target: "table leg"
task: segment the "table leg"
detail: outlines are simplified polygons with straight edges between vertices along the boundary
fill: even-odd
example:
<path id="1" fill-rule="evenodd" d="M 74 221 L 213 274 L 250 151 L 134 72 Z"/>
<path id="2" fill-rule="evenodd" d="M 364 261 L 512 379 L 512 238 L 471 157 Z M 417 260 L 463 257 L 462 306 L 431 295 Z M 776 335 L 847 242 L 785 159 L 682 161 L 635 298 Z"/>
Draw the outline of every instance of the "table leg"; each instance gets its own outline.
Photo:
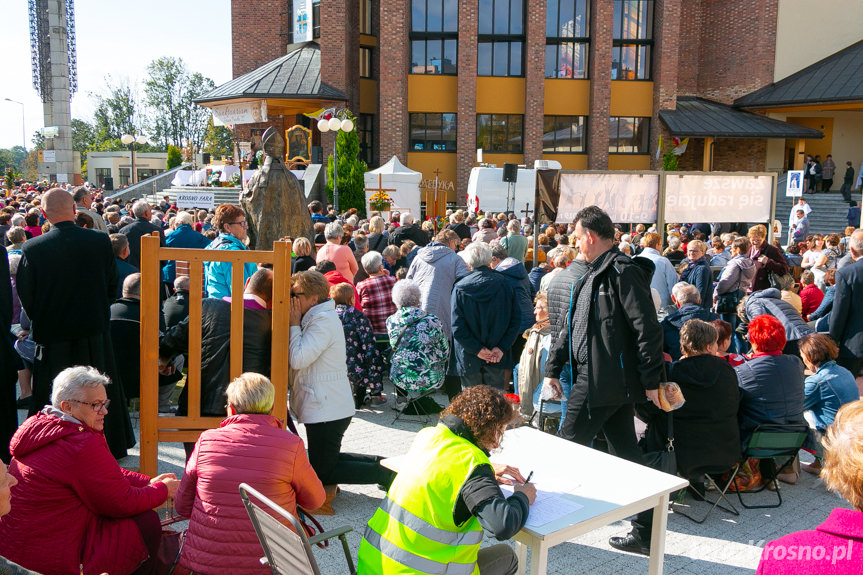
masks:
<path id="1" fill-rule="evenodd" d="M 547 571 L 548 546 L 542 540 L 536 542 L 531 548 L 530 575 L 546 575 Z"/>
<path id="2" fill-rule="evenodd" d="M 526 566 L 527 554 L 528 546 L 520 541 L 515 541 L 515 550 L 518 561 L 518 574 L 524 574 Z"/>
<path id="3" fill-rule="evenodd" d="M 669 494 L 661 495 L 659 502 L 654 508 L 649 563 L 649 575 L 662 575 L 663 570 L 665 542 L 669 499 Z"/>

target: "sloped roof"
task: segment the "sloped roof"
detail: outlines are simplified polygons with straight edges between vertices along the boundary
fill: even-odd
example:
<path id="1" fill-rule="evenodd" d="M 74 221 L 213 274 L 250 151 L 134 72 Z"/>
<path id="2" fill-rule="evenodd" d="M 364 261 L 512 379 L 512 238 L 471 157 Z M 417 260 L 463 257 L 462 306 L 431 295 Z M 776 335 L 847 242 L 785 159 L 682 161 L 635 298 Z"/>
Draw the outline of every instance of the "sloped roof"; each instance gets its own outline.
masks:
<path id="1" fill-rule="evenodd" d="M 196 104 L 241 98 L 321 99 L 327 100 L 346 101 L 347 97 L 343 92 L 321 81 L 321 62 L 319 45 L 313 41 L 289 45 L 287 54 L 216 88 L 196 99 Z"/>
<path id="2" fill-rule="evenodd" d="M 826 103 L 859 102 L 863 101 L 863 39 L 852 45 L 821 60 L 786 78 L 755 91 L 736 100 L 735 106 L 746 108 L 756 108 L 772 106 L 787 106 Z"/>
<path id="3" fill-rule="evenodd" d="M 712 137 L 735 138 L 791 138 L 818 139 L 824 137 L 820 131 L 745 111 L 739 110 L 727 105 L 695 97 L 678 97 L 676 110 L 660 110 L 659 116 L 674 137 Z"/>
<path id="4" fill-rule="evenodd" d="M 395 174 L 406 174 L 410 175 L 417 174 L 421 175 L 421 173 L 413 170 L 403 165 L 400 161 L 397 156 L 394 155 L 387 163 L 376 169 L 368 172 L 375 175 L 382 174 L 380 175 Z"/>

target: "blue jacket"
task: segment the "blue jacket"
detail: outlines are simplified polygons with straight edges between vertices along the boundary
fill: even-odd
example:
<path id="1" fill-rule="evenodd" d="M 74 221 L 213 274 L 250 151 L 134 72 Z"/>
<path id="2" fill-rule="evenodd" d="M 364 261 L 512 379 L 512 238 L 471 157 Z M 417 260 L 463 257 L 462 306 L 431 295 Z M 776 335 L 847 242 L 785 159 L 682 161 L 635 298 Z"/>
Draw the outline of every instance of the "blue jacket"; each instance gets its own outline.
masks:
<path id="1" fill-rule="evenodd" d="M 509 284 L 517 298 L 520 312 L 520 334 L 528 329 L 535 323 L 533 313 L 533 299 L 535 292 L 532 287 L 528 278 L 528 274 L 523 264 L 514 258 L 508 257 L 499 263 L 495 270 L 502 274 Z"/>
<path id="2" fill-rule="evenodd" d="M 803 423 L 804 386 L 803 381 L 803 363 L 797 356 L 781 354 L 777 355 L 760 355 L 734 368 L 738 377 L 740 389 L 740 405 L 738 416 L 741 432 L 741 441 L 746 445 L 752 432 L 761 424 L 790 424 Z"/>
<path id="3" fill-rule="evenodd" d="M 840 366 L 834 361 L 828 361 L 821 364 L 816 373 L 807 377 L 804 383 L 804 392 L 805 396 L 803 408 L 812 412 L 816 421 L 816 428 L 822 431 L 833 424 L 836 413 L 841 406 L 847 403 L 858 400 L 860 396 L 856 381 L 850 371 Z"/>
<path id="4" fill-rule="evenodd" d="M 232 264 L 227 262 L 204 262 L 204 267 L 206 278 L 206 290 L 209 297 L 220 298 L 231 297 L 231 276 Z M 244 250 L 248 249 L 238 239 L 226 234 L 221 234 L 204 249 L 213 250 Z M 243 283 L 257 271 L 257 265 L 253 263 L 246 263 L 244 266 Z"/>
<path id="5" fill-rule="evenodd" d="M 796 341 L 813 332 L 797 311 L 792 305 L 781 299 L 781 292 L 775 288 L 768 288 L 751 294 L 746 300 L 745 307 L 747 317 L 750 321 L 756 317 L 763 314 L 771 315 L 780 321 L 785 329 L 787 341 Z"/>
<path id="6" fill-rule="evenodd" d="M 202 234 L 196 231 L 189 224 L 182 224 L 177 228 L 166 236 L 165 241 L 166 247 L 173 248 L 184 248 L 205 249 L 211 242 Z M 176 262 L 170 259 L 167 264 L 162 268 L 162 282 L 174 283 L 176 275 Z"/>
<path id="7" fill-rule="evenodd" d="M 539 266 L 535 266 L 537 267 L 532 268 L 528 274 L 528 278 L 530 282 L 533 289 L 534 295 L 540 291 L 540 283 L 545 274 L 549 271 Z"/>
<path id="8" fill-rule="evenodd" d="M 696 304 L 689 303 L 685 304 L 673 313 L 669 314 L 661 323 L 663 330 L 664 340 L 663 351 L 669 353 L 674 361 L 678 361 L 681 357 L 680 342 L 680 330 L 685 323 L 691 319 L 698 319 L 708 322 L 718 319 L 720 316 Z"/>
<path id="9" fill-rule="evenodd" d="M 498 272 L 486 266 L 480 266 L 456 283 L 452 291 L 451 300 L 453 347 L 456 375 L 462 376 L 478 373 L 486 362 L 476 356 L 484 348 L 491 350 L 496 347 L 504 353 L 500 362 L 486 365 L 512 370 L 514 363 L 511 353 L 511 348 L 520 332 L 520 314 L 518 301 L 506 279 Z"/>
<path id="10" fill-rule="evenodd" d="M 705 255 L 701 258 L 689 263 L 684 271 L 681 273 L 680 280 L 689 283 L 697 288 L 701 295 L 701 307 L 708 309 L 712 307 L 713 277 L 712 271 L 707 262 Z"/>
<path id="11" fill-rule="evenodd" d="M 827 286 L 824 292 L 824 297 L 818 308 L 808 316 L 809 321 L 813 321 L 821 318 L 827 315 L 831 311 L 835 295 L 835 285 L 833 286 Z"/>

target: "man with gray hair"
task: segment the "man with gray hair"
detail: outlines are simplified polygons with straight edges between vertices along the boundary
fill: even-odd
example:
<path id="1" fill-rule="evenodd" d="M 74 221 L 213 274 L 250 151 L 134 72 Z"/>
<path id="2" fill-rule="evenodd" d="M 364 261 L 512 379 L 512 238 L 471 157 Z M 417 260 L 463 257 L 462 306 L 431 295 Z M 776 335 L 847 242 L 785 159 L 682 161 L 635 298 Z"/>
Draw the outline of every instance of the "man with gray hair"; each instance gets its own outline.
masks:
<path id="1" fill-rule="evenodd" d="M 361 263 L 362 257 L 368 252 L 369 244 L 367 236 L 362 233 L 357 233 L 353 238 L 354 254 L 358 267 L 357 271 L 353 279 L 354 285 L 357 285 L 369 277 L 368 273 L 364 269 Z"/>
<path id="2" fill-rule="evenodd" d="M 511 349 L 519 333 L 520 317 L 518 302 L 509 284 L 500 274 L 489 267 L 492 260 L 492 251 L 487 243 L 473 242 L 459 254 L 472 272 L 455 284 L 451 297 L 454 367 L 455 373 L 461 377 L 462 387 L 468 387 L 484 384 L 504 391 L 505 385 L 505 371 L 513 369 L 514 365 Z"/>
<path id="3" fill-rule="evenodd" d="M 84 186 L 78 186 L 72 190 L 73 199 L 76 205 L 76 211 L 79 213 L 84 213 L 90 216 L 93 221 L 95 230 L 108 233 L 107 225 L 103 217 L 91 209 L 92 201 L 92 193 Z"/>
<path id="4" fill-rule="evenodd" d="M 528 245 L 527 238 L 521 234 L 521 227 L 518 220 L 510 220 L 507 225 L 508 235 L 504 237 L 500 240 L 500 245 L 506 249 L 508 256 L 516 259 L 523 263 L 525 259 Z"/>
<path id="5" fill-rule="evenodd" d="M 140 270 L 140 245 L 142 236 L 151 234 L 155 231 L 159 233 L 160 244 L 163 248 L 166 244 L 164 234 L 161 227 L 157 226 L 150 222 L 152 211 L 149 204 L 143 200 L 137 200 L 132 207 L 132 212 L 135 218 L 134 222 L 123 227 L 119 233 L 126 235 L 129 241 L 129 245 L 130 253 L 126 261 Z"/>
<path id="6" fill-rule="evenodd" d="M 400 247 L 404 240 L 412 240 L 417 246 L 424 247 L 429 243 L 429 237 L 422 229 L 415 224 L 413 216 L 409 213 L 403 213 L 400 217 L 400 226 L 389 236 L 389 244 Z"/>
<path id="7" fill-rule="evenodd" d="M 836 272 L 833 308 L 830 317 L 830 335 L 839 346 L 839 356 L 836 362 L 850 371 L 856 377 L 860 375 L 863 367 L 863 230 L 855 230 L 849 242 L 849 250 L 854 263 L 847 265 Z"/>
<path id="8" fill-rule="evenodd" d="M 684 324 L 691 319 L 699 319 L 708 323 L 721 317 L 720 316 L 701 306 L 701 294 L 695 286 L 685 282 L 679 282 L 672 287 L 671 299 L 678 309 L 666 317 L 661 323 L 664 335 L 664 342 L 663 351 L 669 354 L 674 361 L 680 360 L 682 353 L 680 347 L 680 331 Z"/>

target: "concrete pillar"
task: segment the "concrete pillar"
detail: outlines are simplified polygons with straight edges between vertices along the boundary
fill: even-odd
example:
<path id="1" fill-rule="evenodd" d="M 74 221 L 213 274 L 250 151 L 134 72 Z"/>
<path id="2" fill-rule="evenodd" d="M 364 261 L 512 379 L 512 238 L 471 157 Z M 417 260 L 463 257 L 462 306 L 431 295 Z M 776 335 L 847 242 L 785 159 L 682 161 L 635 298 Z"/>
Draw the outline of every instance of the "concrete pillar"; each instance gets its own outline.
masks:
<path id="1" fill-rule="evenodd" d="M 68 56 L 68 40 L 65 0 L 47 0 L 48 20 L 50 35 L 50 65 L 43 73 L 49 74 L 50 93 L 43 94 L 43 108 L 45 127 L 56 126 L 60 129 L 56 138 L 46 140 L 45 146 L 46 150 L 54 150 L 56 157 L 56 165 L 48 171 L 51 177 L 61 183 L 74 183 L 74 172 L 72 148 L 70 94 L 69 76 L 70 72 Z"/>

